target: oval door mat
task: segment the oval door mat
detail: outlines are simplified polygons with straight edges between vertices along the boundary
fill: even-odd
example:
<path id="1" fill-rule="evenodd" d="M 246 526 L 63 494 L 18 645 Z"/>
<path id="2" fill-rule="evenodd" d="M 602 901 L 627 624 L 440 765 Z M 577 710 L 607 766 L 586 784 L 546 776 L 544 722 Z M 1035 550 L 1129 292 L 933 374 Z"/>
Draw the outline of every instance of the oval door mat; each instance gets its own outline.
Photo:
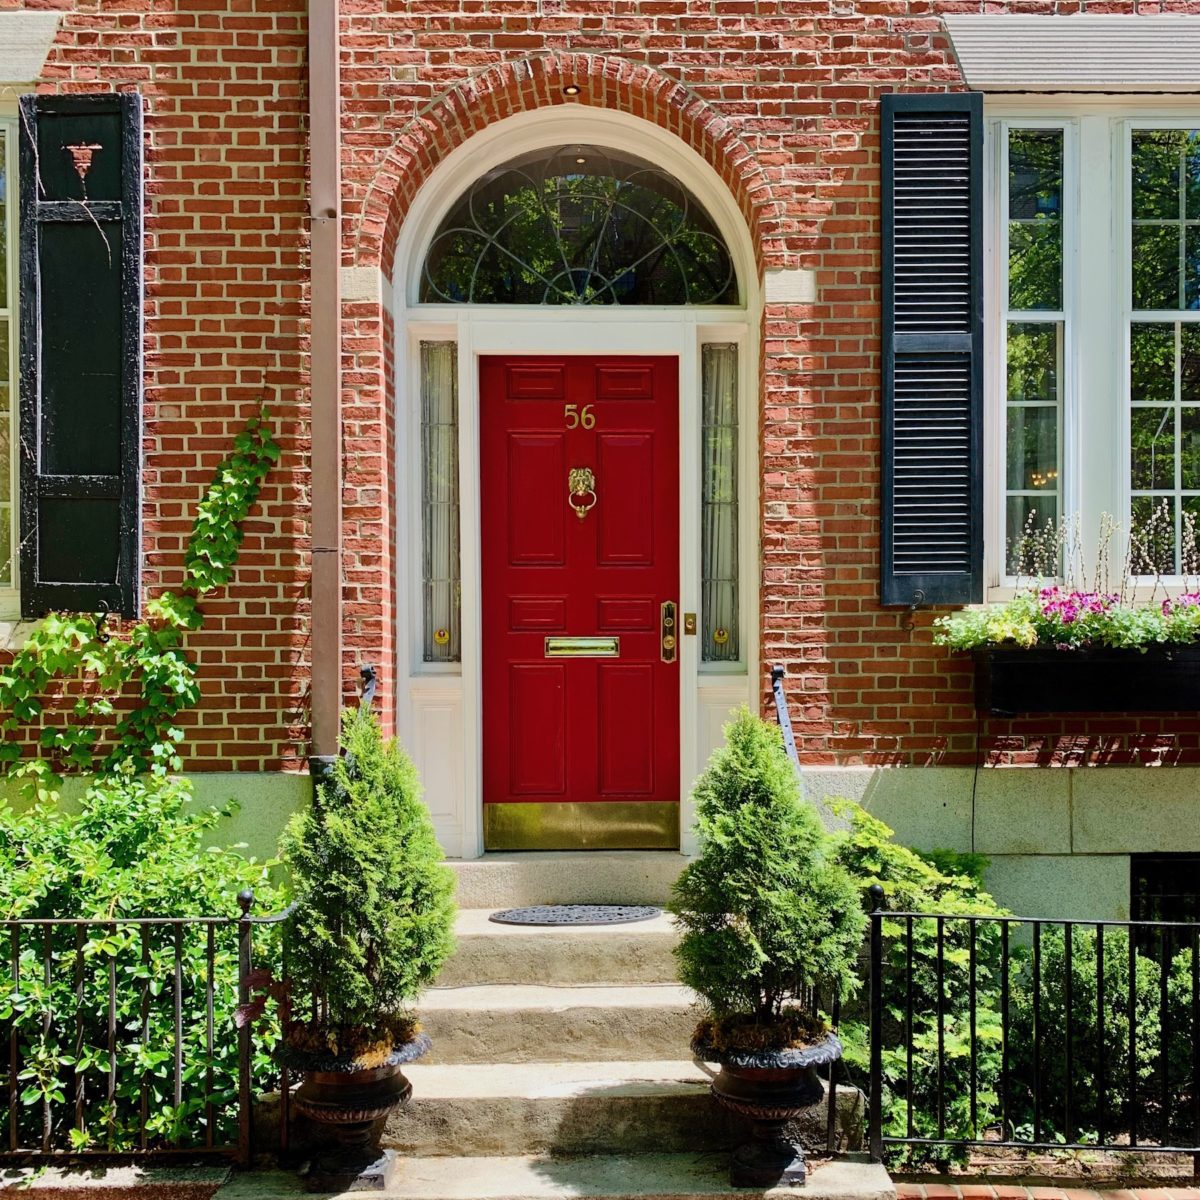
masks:
<path id="1" fill-rule="evenodd" d="M 612 905 L 540 905 L 503 910 L 491 914 L 489 919 L 494 922 L 507 924 L 547 926 L 570 925 L 597 925 L 629 923 L 653 919 L 661 914 L 661 909 L 652 906 Z"/>

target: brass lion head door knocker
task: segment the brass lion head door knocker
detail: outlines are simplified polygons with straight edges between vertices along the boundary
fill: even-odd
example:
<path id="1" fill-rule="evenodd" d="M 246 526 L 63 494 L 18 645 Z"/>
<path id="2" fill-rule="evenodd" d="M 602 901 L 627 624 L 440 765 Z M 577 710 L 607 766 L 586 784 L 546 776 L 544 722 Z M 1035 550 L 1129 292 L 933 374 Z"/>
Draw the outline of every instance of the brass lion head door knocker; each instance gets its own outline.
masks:
<path id="1" fill-rule="evenodd" d="M 568 502 L 581 522 L 597 502 L 594 474 L 588 467 L 578 468 L 569 469 L 568 482 Z"/>

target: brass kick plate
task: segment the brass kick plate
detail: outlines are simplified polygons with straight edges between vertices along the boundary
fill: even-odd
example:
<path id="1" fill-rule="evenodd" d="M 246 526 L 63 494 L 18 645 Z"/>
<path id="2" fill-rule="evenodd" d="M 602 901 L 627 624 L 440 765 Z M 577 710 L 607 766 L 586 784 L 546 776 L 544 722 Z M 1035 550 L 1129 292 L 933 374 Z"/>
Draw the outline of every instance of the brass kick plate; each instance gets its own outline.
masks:
<path id="1" fill-rule="evenodd" d="M 544 657 L 620 657 L 620 639 L 616 637 L 546 637 L 544 644 Z"/>

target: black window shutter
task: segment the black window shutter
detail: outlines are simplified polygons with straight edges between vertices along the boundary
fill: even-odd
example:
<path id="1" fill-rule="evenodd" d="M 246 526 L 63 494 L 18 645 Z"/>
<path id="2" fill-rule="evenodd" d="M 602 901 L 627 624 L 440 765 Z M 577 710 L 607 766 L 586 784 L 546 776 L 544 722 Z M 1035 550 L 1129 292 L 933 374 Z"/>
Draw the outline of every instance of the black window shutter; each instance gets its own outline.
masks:
<path id="1" fill-rule="evenodd" d="M 23 96 L 20 103 L 20 271 L 21 603 L 24 616 L 39 616 L 53 610 L 137 613 L 140 552 L 140 470 L 142 367 L 142 115 L 140 95 L 126 93 L 68 96 Z"/>
<path id="2" fill-rule="evenodd" d="M 886 95 L 882 103 L 882 186 L 883 264 L 882 289 L 882 480 L 881 597 L 884 605 L 972 604 L 983 599 L 983 444 L 982 95 L 978 93 Z"/>

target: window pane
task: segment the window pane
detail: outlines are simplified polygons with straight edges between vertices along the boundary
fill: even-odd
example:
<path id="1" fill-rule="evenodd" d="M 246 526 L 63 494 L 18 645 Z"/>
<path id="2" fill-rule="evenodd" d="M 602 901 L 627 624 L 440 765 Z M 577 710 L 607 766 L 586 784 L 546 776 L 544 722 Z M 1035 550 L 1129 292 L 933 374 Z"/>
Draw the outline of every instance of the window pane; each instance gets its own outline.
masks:
<path id="1" fill-rule="evenodd" d="M 702 349 L 702 661 L 736 661 L 740 658 L 739 632 L 737 353 L 736 345 L 706 344 Z"/>
<path id="2" fill-rule="evenodd" d="M 1059 445 L 1062 323 L 1058 322 L 1013 322 L 1008 325 L 1007 349 L 1006 464 L 1006 534 L 1008 571 L 1012 574 L 1057 574 L 1057 566 L 1021 543 L 1033 542 L 1058 520 L 1060 480 Z"/>
<path id="3" fill-rule="evenodd" d="M 1180 485 L 1183 489 L 1200 490 L 1200 408 L 1183 407 L 1180 414 Z"/>
<path id="4" fill-rule="evenodd" d="M 1051 494 L 1039 496 L 1008 496 L 1006 503 L 1006 569 L 1008 574 L 1015 575 L 1051 577 L 1059 572 L 1059 565 L 1051 560 L 1053 553 L 1048 554 L 1041 548 L 1052 544 L 1053 533 L 1059 517 L 1057 496 Z"/>
<path id="5" fill-rule="evenodd" d="M 457 394 L 457 350 L 455 342 L 422 342 L 420 347 L 421 383 L 423 594 L 423 659 L 428 662 L 455 662 L 460 660 L 460 589 Z"/>
<path id="6" fill-rule="evenodd" d="M 1058 480 L 1058 460 L 1057 437 L 1058 413 L 1056 408 L 1045 406 L 1009 407 L 1007 426 L 1007 446 L 1008 450 L 1007 485 L 1011 491 L 1035 490 L 1056 491 Z"/>
<path id="7" fill-rule="evenodd" d="M 1180 179 L 1181 155 L 1189 135 L 1183 130 L 1135 130 L 1131 136 L 1131 173 L 1132 215 L 1135 220 L 1156 219 L 1178 219 L 1180 215 Z"/>
<path id="8" fill-rule="evenodd" d="M 1176 524 L 1177 510 L 1175 497 L 1149 496 L 1133 496 L 1131 508 L 1132 572 L 1136 575 L 1173 574 L 1177 571 L 1176 556 Z"/>
<path id="9" fill-rule="evenodd" d="M 1014 323 L 1009 324 L 1007 356 L 1007 394 L 1009 403 L 1022 402 L 1058 403 L 1058 335 L 1059 327 L 1057 323 Z"/>
<path id="10" fill-rule="evenodd" d="M 1171 489 L 1175 487 L 1175 410 L 1173 406 L 1134 408 L 1131 414 L 1131 486 L 1136 489 Z"/>
<path id="11" fill-rule="evenodd" d="M 1177 225 L 1148 225 L 1133 227 L 1132 256 L 1133 308 L 1140 310 L 1174 310 L 1180 305 L 1180 275 L 1179 260 L 1181 227 Z"/>
<path id="12" fill-rule="evenodd" d="M 1174 401 L 1175 349 L 1175 325 L 1134 323 L 1131 328 L 1131 403 L 1170 403 Z"/>
<path id="13" fill-rule="evenodd" d="M 1061 130 L 1011 130 L 1009 136 L 1009 307 L 1013 309 L 1057 311 L 1062 307 L 1062 246 L 1061 213 L 1063 161 L 1063 136 Z"/>

